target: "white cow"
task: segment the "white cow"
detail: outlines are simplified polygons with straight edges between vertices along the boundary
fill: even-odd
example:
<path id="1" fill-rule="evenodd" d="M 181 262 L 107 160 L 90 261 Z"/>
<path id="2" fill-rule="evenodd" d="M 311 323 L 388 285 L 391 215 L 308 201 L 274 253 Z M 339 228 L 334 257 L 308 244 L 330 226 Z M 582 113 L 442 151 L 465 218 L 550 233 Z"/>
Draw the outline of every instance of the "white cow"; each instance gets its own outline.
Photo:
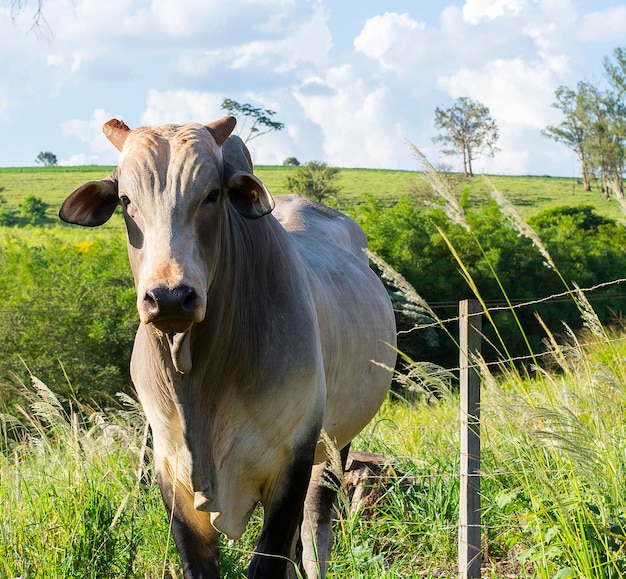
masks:
<path id="1" fill-rule="evenodd" d="M 390 301 L 382 284 L 367 265 L 365 235 L 354 221 L 334 210 L 296 196 L 273 198 L 254 175 L 248 151 L 239 138 L 231 136 L 236 119 L 227 117 L 208 125 L 192 124 L 130 129 L 120 121 L 110 120 L 103 128 L 109 139 L 121 152 L 118 167 L 107 179 L 86 183 L 67 197 L 59 214 L 67 222 L 88 226 L 103 225 L 120 204 L 126 222 L 129 258 L 135 281 L 140 324 L 133 351 L 130 372 L 153 433 L 157 477 L 166 508 L 173 519 L 173 533 L 186 578 L 219 578 L 218 531 L 233 539 L 241 536 L 257 502 L 264 506 L 264 524 L 249 572 L 251 578 L 295 577 L 295 563 L 311 578 L 325 575 L 332 541 L 331 521 L 335 492 L 322 482 L 328 468 L 326 448 L 319 440 L 322 427 L 346 458 L 350 442 L 372 418 L 388 392 L 395 355 L 395 323 Z"/>

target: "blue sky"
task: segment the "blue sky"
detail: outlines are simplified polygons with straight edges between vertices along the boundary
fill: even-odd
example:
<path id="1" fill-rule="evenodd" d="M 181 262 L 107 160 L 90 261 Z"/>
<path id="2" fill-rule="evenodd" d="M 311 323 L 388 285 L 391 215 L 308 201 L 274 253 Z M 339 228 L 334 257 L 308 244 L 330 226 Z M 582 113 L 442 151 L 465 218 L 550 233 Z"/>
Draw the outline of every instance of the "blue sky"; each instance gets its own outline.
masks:
<path id="1" fill-rule="evenodd" d="M 12 15 L 10 0 L 0 0 L 0 166 L 31 166 L 40 150 L 54 151 L 61 164 L 116 164 L 117 152 L 101 134 L 101 125 L 112 117 L 122 118 L 130 127 L 171 122 L 209 122 L 223 116 L 220 105 L 224 97 L 275 110 L 286 129 L 249 142 L 255 163 L 278 164 L 291 155 L 302 161 L 321 160 L 342 167 L 418 169 L 407 142 L 415 144 L 435 164 L 442 162 L 460 170 L 460 159 L 442 158 L 432 141 L 434 108 L 449 106 L 458 97 L 467 96 L 487 104 L 500 129 L 499 151 L 494 158 L 480 158 L 473 166 L 478 173 L 578 175 L 575 154 L 541 136 L 541 128 L 561 120 L 551 105 L 558 85 L 574 86 L 580 80 L 601 80 L 603 59 L 626 42 L 626 3 L 612 0 L 233 0 L 43 0 L 46 27 L 31 30 L 35 0 L 23 2 L 21 12 Z"/>

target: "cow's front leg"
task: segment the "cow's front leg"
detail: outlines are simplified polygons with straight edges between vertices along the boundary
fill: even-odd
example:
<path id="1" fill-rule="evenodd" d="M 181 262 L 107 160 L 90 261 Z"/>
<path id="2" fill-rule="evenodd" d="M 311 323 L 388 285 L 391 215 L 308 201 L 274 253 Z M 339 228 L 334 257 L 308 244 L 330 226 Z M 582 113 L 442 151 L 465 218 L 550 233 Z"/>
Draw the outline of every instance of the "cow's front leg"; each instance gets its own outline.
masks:
<path id="1" fill-rule="evenodd" d="M 297 450 L 290 464 L 286 465 L 282 476 L 277 483 L 270 498 L 264 505 L 264 522 L 257 548 L 249 569 L 249 579 L 279 579 L 296 577 L 294 565 L 301 566 L 301 561 L 293 561 L 295 554 L 295 546 L 298 542 L 299 529 L 301 525 L 304 502 L 310 478 L 317 435 Z"/>
<path id="2" fill-rule="evenodd" d="M 157 479 L 171 524 L 172 533 L 182 565 L 185 579 L 219 579 L 220 574 L 218 534 L 210 523 L 210 514 L 194 509 L 194 496 L 179 483 L 175 482 L 168 474 L 166 468 L 157 472 Z"/>

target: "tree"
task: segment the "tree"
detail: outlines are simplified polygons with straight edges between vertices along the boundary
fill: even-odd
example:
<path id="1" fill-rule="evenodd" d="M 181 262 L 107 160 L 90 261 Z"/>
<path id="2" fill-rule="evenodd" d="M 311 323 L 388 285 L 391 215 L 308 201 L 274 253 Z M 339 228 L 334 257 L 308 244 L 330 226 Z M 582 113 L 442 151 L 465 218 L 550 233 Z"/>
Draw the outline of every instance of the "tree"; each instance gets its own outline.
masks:
<path id="1" fill-rule="evenodd" d="M 41 164 L 45 166 L 56 166 L 58 163 L 56 155 L 51 152 L 45 151 L 40 152 L 35 160 L 36 163 Z"/>
<path id="2" fill-rule="evenodd" d="M 440 151 L 445 155 L 455 156 L 460 154 L 463 159 L 463 169 L 465 177 L 473 176 L 472 161 L 485 154 L 492 157 L 498 149 L 494 146 L 499 137 L 498 125 L 490 115 L 489 108 L 479 102 L 468 97 L 459 97 L 450 108 L 446 109 L 435 108 L 435 128 L 444 132 L 433 138 L 433 142 L 440 143 L 445 147 Z"/>
<path id="3" fill-rule="evenodd" d="M 283 162 L 283 166 L 300 166 L 300 164 L 299 160 L 295 157 L 287 157 Z"/>
<path id="4" fill-rule="evenodd" d="M 253 139 L 272 131 L 279 131 L 284 128 L 284 124 L 271 119 L 277 112 L 267 109 L 262 109 L 251 105 L 247 103 L 241 104 L 234 100 L 224 97 L 221 108 L 237 118 L 239 126 L 238 133 L 241 136 L 248 120 L 252 123 L 248 130 L 247 136 L 243 139 L 245 143 Z"/>
<path id="5" fill-rule="evenodd" d="M 599 169 L 603 192 L 609 197 L 611 191 L 623 194 L 623 177 L 625 161 L 624 138 L 626 128 L 624 122 L 626 112 L 624 104 L 620 100 L 615 92 L 611 90 L 602 91 L 597 87 L 588 83 L 578 83 L 585 87 L 586 93 L 586 107 L 585 112 L 587 149 L 589 153 L 593 166 Z"/>
<path id="6" fill-rule="evenodd" d="M 312 161 L 296 168 L 294 175 L 287 177 L 287 189 L 291 192 L 321 202 L 337 194 L 339 190 L 333 183 L 336 176 L 339 172 L 339 168 L 330 167 L 325 163 L 316 161 Z"/>
<path id="7" fill-rule="evenodd" d="M 602 189 L 608 197 L 612 192 L 618 195 L 623 195 L 623 175 L 626 168 L 626 48 L 615 49 L 612 58 L 605 58 L 604 64 L 606 85 L 602 86 L 597 83 L 579 81 L 575 91 L 561 85 L 555 93 L 556 102 L 552 105 L 563 113 L 564 119 L 558 126 L 548 126 L 542 133 L 546 136 L 566 145 L 576 153 L 580 161 L 585 190 L 590 190 L 590 177 L 599 172 Z"/>
<path id="8" fill-rule="evenodd" d="M 561 111 L 564 117 L 563 121 L 557 126 L 549 126 L 542 131 L 543 135 L 565 145 L 575 152 L 580 162 L 584 188 L 587 192 L 591 187 L 590 180 L 596 171 L 599 172 L 602 189 L 608 196 L 612 190 L 623 194 L 623 176 L 626 158 L 624 145 L 626 106 L 616 89 L 601 89 L 597 84 L 580 81 L 575 90 L 561 86 L 555 91 L 556 101 L 552 106 Z"/>
<path id="9" fill-rule="evenodd" d="M 574 91 L 564 86 L 559 86 L 555 92 L 556 102 L 551 106 L 561 111 L 565 119 L 557 126 L 549 126 L 542 130 L 542 135 L 552 139 L 566 146 L 576 153 L 581 166 L 584 190 L 591 191 L 591 185 L 590 178 L 594 175 L 589 152 L 587 148 L 588 144 L 586 137 L 587 131 L 585 125 L 586 96 L 581 82 L 579 83 L 578 91 Z"/>

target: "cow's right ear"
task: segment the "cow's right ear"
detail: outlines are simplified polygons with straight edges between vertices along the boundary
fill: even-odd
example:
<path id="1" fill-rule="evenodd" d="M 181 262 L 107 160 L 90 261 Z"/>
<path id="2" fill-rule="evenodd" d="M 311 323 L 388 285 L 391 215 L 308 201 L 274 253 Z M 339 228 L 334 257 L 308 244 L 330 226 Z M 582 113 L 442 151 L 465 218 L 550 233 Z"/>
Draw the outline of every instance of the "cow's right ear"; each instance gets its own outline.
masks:
<path id="1" fill-rule="evenodd" d="M 90 227 L 94 227 L 104 224 L 112 215 L 118 203 L 118 196 L 117 179 L 114 171 L 107 179 L 88 182 L 78 188 L 67 197 L 63 203 L 59 212 L 59 216 L 64 222 Z"/>

